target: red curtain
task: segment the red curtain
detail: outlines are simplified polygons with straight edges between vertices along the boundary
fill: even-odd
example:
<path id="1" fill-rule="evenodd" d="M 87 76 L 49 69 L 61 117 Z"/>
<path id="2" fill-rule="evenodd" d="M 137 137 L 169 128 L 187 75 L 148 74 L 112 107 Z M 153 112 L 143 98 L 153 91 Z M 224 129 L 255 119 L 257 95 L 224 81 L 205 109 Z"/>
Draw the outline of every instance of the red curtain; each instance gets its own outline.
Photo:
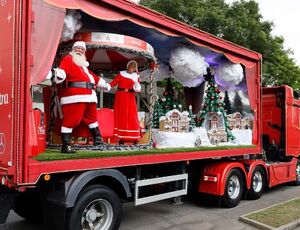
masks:
<path id="1" fill-rule="evenodd" d="M 259 99 L 260 97 L 260 68 L 260 63 L 258 62 L 251 68 L 247 68 L 246 66 L 246 76 L 248 91 L 249 100 L 252 111 L 253 109 L 254 115 L 253 132 L 253 136 L 252 143 L 255 144 L 259 144 L 260 137 L 257 135 L 259 134 L 261 114 L 259 105 L 260 103 Z"/>
<path id="2" fill-rule="evenodd" d="M 51 67 L 53 63 L 54 59 L 61 35 L 65 13 L 66 11 L 65 9 L 59 8 L 38 0 L 33 0 L 32 9 L 34 13 L 34 21 L 32 24 L 31 49 L 31 53 L 33 57 L 33 64 L 31 69 L 30 80 L 31 85 L 37 84 L 44 80 Z"/>

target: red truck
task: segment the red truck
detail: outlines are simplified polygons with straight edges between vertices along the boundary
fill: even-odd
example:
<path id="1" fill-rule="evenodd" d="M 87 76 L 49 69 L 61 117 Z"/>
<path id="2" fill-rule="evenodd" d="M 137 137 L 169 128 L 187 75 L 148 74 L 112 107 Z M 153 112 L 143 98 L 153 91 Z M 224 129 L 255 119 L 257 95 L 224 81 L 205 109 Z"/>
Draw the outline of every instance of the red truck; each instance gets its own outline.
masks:
<path id="1" fill-rule="evenodd" d="M 19 215 L 32 222 L 42 222 L 47 229 L 118 229 L 121 222 L 122 210 L 122 203 L 135 201 L 135 206 L 164 199 L 175 198 L 185 195 L 191 190 L 220 197 L 225 208 L 237 206 L 244 193 L 250 199 L 259 199 L 266 188 L 289 182 L 300 185 L 300 103 L 299 94 L 288 86 L 262 88 L 260 83 L 262 56 L 257 53 L 216 37 L 126 0 L 85 1 L 81 0 L 12 0 L 0 0 L 0 23 L 3 33 L 0 39 L 0 80 L 0 122 L 0 224 L 4 224 L 9 211 L 12 207 Z M 251 145 L 240 145 L 225 147 L 216 146 L 204 148 L 184 149 L 163 151 L 150 145 L 149 153 L 121 154 L 102 156 L 82 157 L 43 160 L 37 157 L 51 150 L 46 146 L 44 125 L 42 121 L 50 121 L 46 111 L 44 120 L 41 112 L 34 109 L 33 89 L 41 83 L 56 61 L 65 17 L 71 10 L 81 14 L 82 27 L 79 32 L 88 33 L 100 32 L 122 34 L 145 41 L 153 46 L 157 60 L 163 64 L 168 62 L 172 50 L 178 47 L 191 47 L 202 53 L 211 66 L 216 65 L 224 59 L 243 66 L 244 81 L 252 119 L 244 126 L 251 129 Z M 50 98 L 45 97 L 41 104 L 49 105 Z M 186 92 L 193 93 L 195 89 L 187 87 Z M 197 109 L 197 102 L 191 101 L 193 108 Z"/>

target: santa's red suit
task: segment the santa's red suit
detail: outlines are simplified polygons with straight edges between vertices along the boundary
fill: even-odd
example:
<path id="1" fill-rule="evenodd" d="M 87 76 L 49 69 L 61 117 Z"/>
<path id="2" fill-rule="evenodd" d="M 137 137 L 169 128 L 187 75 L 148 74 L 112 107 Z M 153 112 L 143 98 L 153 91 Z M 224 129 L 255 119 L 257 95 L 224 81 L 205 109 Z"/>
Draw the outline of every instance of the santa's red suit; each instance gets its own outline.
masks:
<path id="1" fill-rule="evenodd" d="M 82 121 L 87 124 L 90 129 L 98 127 L 98 124 L 96 110 L 97 97 L 94 88 L 97 87 L 106 87 L 107 84 L 104 79 L 100 78 L 88 69 L 87 66 L 80 66 L 74 63 L 72 55 L 66 55 L 62 60 L 60 64 L 59 68 L 64 70 L 67 76 L 63 84 L 63 89 L 61 93 L 61 101 L 63 113 L 63 122 L 61 130 L 62 133 L 72 133 L 72 129 L 76 126 Z"/>
<path id="2" fill-rule="evenodd" d="M 114 107 L 115 124 L 114 135 L 121 140 L 129 140 L 134 141 L 139 140 L 141 136 L 140 134 L 140 130 L 135 96 L 135 92 L 138 92 L 142 89 L 138 81 L 138 77 L 137 73 L 131 73 L 131 74 L 126 71 L 122 71 L 116 75 L 114 79 L 110 84 L 111 87 L 118 85 L 118 89 L 115 96 Z"/>

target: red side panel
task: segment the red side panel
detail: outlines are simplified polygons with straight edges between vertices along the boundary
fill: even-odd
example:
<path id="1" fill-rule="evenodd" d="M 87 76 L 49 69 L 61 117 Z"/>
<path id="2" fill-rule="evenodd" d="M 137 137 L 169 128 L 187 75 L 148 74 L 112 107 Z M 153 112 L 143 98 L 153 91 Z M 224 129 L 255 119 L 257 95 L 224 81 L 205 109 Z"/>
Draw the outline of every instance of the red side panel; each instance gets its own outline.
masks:
<path id="1" fill-rule="evenodd" d="M 269 174 L 269 187 L 272 187 L 276 185 L 281 184 L 288 182 L 295 181 L 296 179 L 296 168 L 297 160 L 296 158 L 292 158 L 294 159 L 290 162 L 279 162 L 269 165 L 268 164 Z"/>
<path id="2" fill-rule="evenodd" d="M 295 99 L 293 95 L 293 91 L 290 87 L 286 87 L 286 143 L 286 151 L 287 155 L 292 156 L 298 157 L 300 154 L 300 101 L 299 99 Z"/>
<path id="3" fill-rule="evenodd" d="M 17 1 L 9 0 L 11 1 L 1 1 L 0 8 L 0 27 L 2 32 L 0 38 L 0 108 L 0 169 L 3 168 L 7 169 L 14 164 L 13 159 L 13 154 L 15 150 L 14 139 L 13 135 L 15 114 L 15 108 L 14 99 L 15 95 L 14 80 L 16 74 L 15 57 L 15 53 L 16 53 L 14 44 L 16 36 L 15 34 L 16 28 L 16 7 Z"/>

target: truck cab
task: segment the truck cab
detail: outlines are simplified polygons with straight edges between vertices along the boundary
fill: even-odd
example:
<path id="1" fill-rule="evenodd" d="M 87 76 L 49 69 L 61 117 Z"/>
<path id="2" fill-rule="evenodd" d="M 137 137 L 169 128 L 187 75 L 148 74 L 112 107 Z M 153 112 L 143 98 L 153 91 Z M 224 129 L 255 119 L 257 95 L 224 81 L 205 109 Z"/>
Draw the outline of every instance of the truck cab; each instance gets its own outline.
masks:
<path id="1" fill-rule="evenodd" d="M 298 93 L 288 86 L 282 86 L 278 87 L 262 88 L 262 121 L 263 147 L 266 153 L 267 159 L 271 161 L 282 161 L 290 157 L 297 157 L 300 153 L 300 137 L 299 139 L 300 131 L 300 98 Z"/>

